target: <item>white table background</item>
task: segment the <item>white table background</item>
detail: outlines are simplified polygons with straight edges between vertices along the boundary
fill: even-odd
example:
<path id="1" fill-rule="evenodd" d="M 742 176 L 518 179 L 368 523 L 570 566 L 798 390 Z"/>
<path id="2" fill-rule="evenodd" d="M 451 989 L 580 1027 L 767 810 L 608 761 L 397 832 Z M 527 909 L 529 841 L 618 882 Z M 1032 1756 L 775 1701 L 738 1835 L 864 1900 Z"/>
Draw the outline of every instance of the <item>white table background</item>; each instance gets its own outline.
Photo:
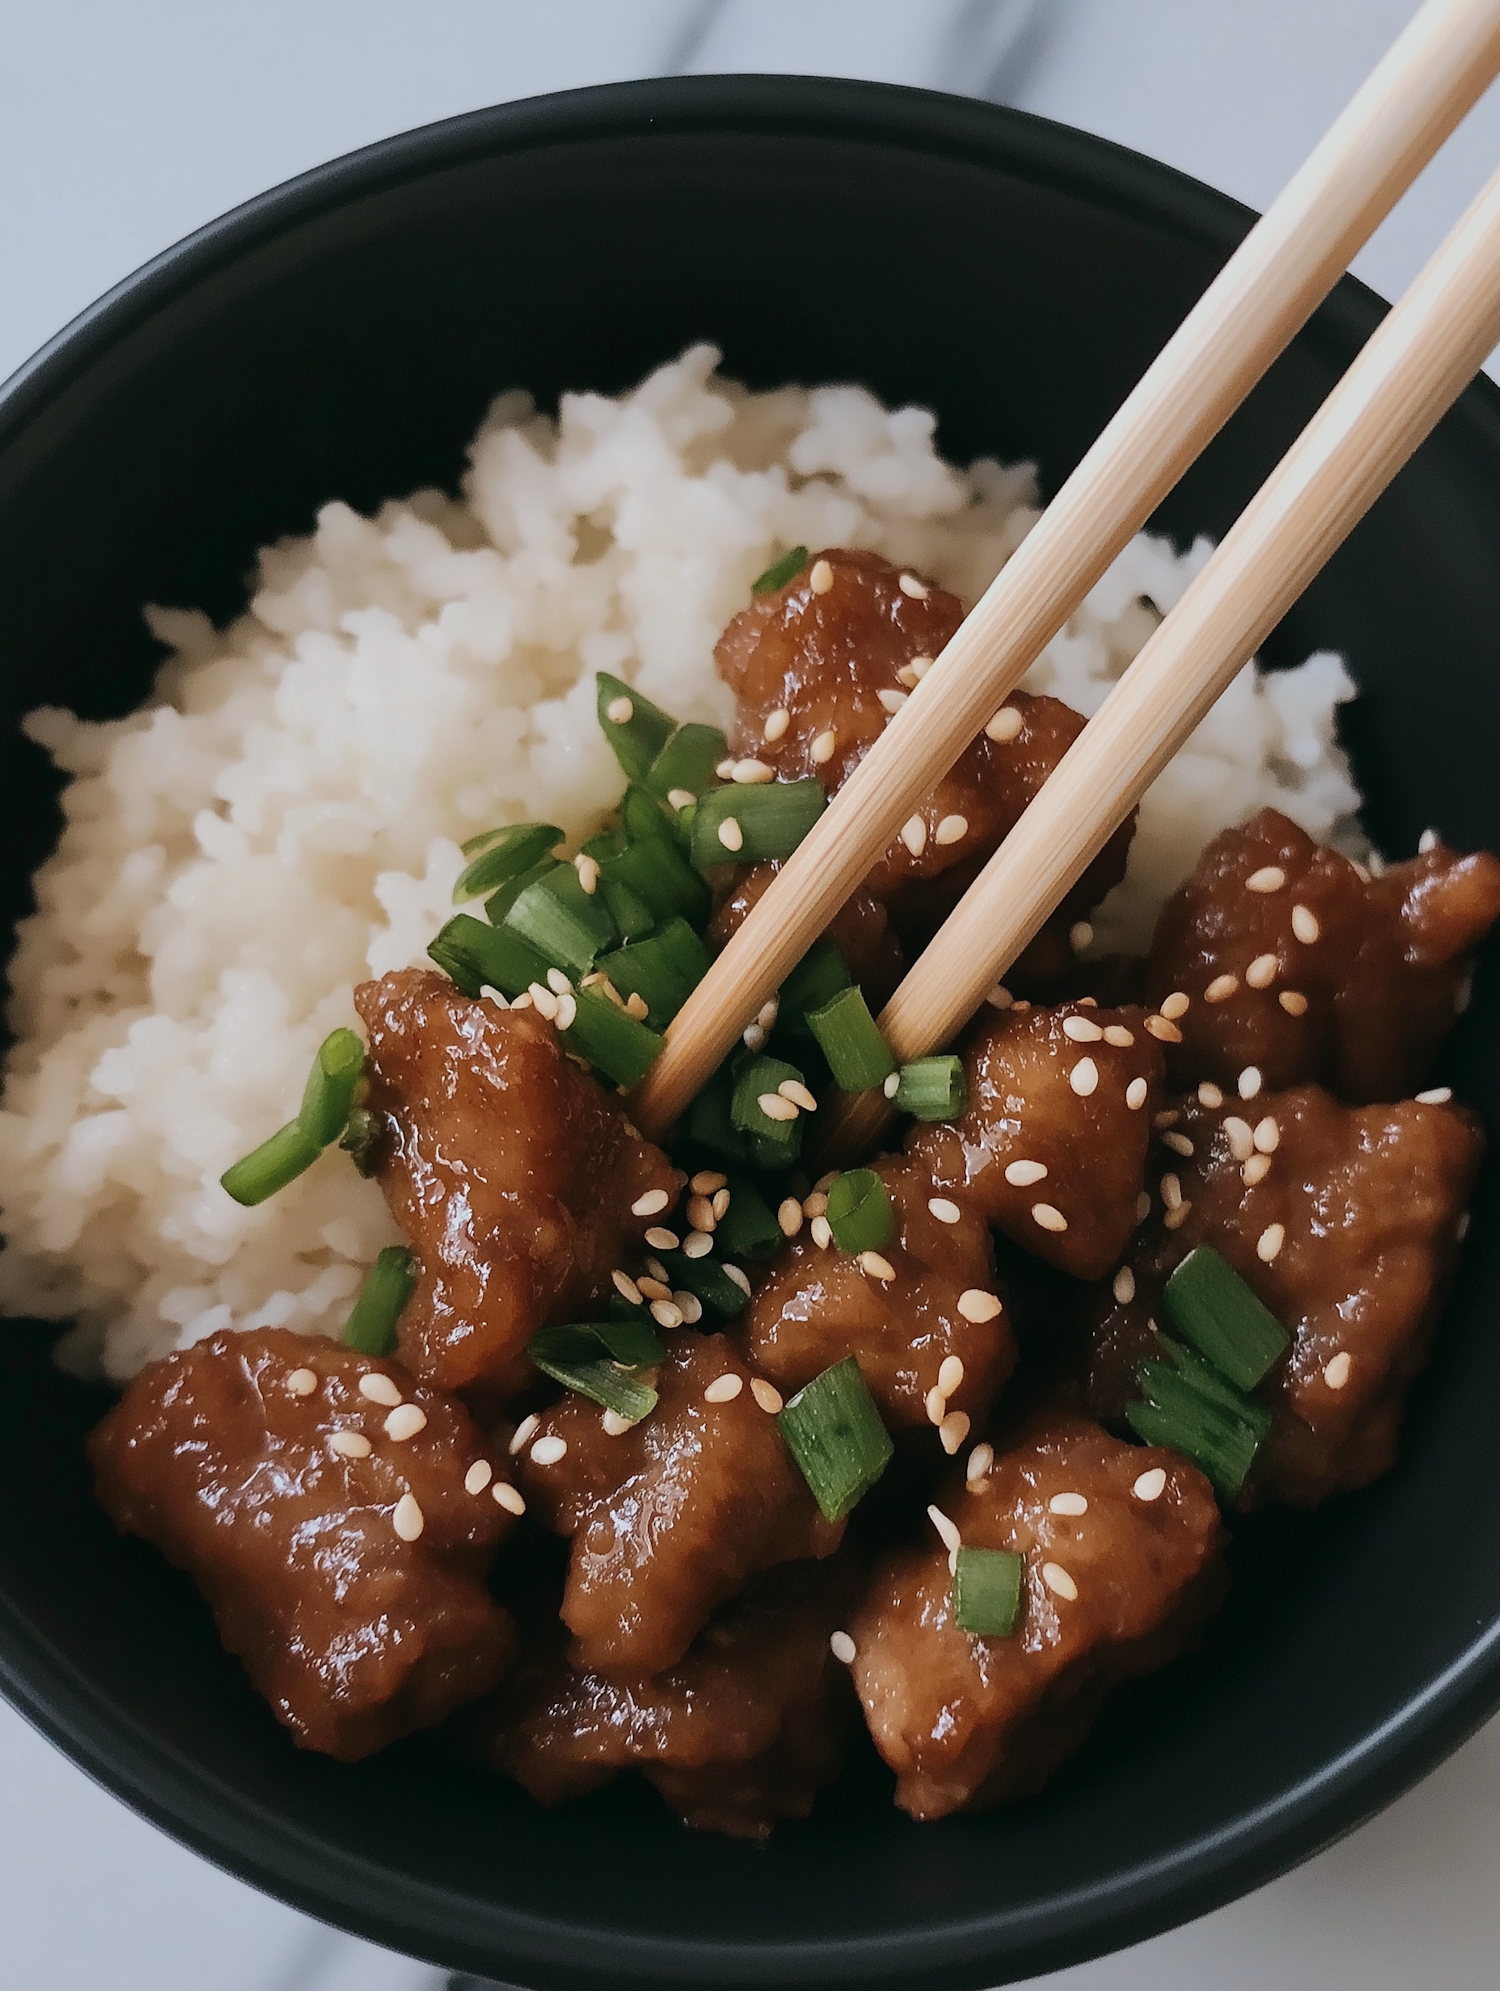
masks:
<path id="1" fill-rule="evenodd" d="M 320 161 L 402 129 L 503 99 L 663 71 L 781 70 L 871 77 L 986 95 L 1081 126 L 1166 160 L 1262 208 L 1410 14 L 1414 0 L 554 0 L 20 0 L 0 0 L 0 377 L 130 269 L 219 212 Z M 125 1811 L 0 1704 L 0 1991 L 440 1991 L 441 1974 L 337 1935 L 224 1876 Z M 1192 1926 L 1051 1980 L 1059 1991 L 1413 1991 L 1494 1991 L 1500 1975 L 1500 1721 L 1379 1819 L 1299 1871 Z M 1399 292 L 1500 156 L 1500 95 L 1493 91 L 1359 257 L 1354 269 L 1387 297 Z"/>

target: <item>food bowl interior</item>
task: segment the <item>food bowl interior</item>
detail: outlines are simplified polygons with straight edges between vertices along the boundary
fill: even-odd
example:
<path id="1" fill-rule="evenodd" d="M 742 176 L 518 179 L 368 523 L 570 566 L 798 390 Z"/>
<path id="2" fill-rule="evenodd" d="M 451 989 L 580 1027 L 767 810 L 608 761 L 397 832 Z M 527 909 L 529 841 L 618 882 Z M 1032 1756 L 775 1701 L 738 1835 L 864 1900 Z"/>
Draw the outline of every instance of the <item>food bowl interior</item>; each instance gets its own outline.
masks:
<path id="1" fill-rule="evenodd" d="M 28 909 L 27 877 L 56 834 L 55 782 L 16 722 L 40 702 L 117 715 L 141 701 L 157 657 L 139 616 L 145 600 L 236 611 L 256 546 L 306 529 L 330 495 L 362 506 L 461 474 L 464 444 L 499 389 L 618 391 L 695 339 L 719 343 L 731 374 L 756 385 L 848 379 L 938 411 L 947 456 L 1033 457 L 1054 490 L 1247 225 L 1241 209 L 1143 160 L 1011 113 L 870 86 L 743 79 L 624 87 L 490 113 L 393 143 L 276 194 L 170 257 L 57 343 L 0 403 L 4 925 Z M 1495 1699 L 1500 1562 L 1471 1546 L 1500 1536 L 1492 1405 L 1500 1396 L 1500 1284 L 1486 1178 L 1468 1254 L 1395 1476 L 1315 1517 L 1273 1515 L 1236 1529 L 1233 1595 L 1199 1655 L 1113 1698 L 1085 1751 L 1040 1798 L 991 1816 L 917 1827 L 890 1806 L 890 1780 L 871 1757 L 766 1850 L 681 1830 L 651 1794 L 628 1783 L 554 1814 L 422 1738 L 351 1769 L 295 1750 L 225 1656 L 190 1585 L 140 1544 L 118 1540 L 91 1501 L 80 1440 L 105 1401 L 48 1366 L 50 1330 L 7 1323 L 0 1346 L 9 1428 L 0 1456 L 0 1681 L 80 1762 L 160 1823 L 251 1880 L 374 1939 L 519 1983 L 994 1983 L 1091 1953 L 1200 1911 L 1328 1840 L 1432 1763 Z M 1491 656 L 1500 609 L 1500 419 L 1484 386 L 1470 393 L 1266 646 L 1272 661 L 1342 650 L 1364 694 L 1347 727 L 1377 844 L 1404 856 L 1430 822 L 1455 844 L 1500 846 L 1500 683 Z M 1222 531 L 1367 335 L 1380 307 L 1346 283 L 1161 511 L 1177 541 Z M 1483 975 L 1444 1072 L 1496 1122 L 1500 1098 L 1494 977 Z"/>

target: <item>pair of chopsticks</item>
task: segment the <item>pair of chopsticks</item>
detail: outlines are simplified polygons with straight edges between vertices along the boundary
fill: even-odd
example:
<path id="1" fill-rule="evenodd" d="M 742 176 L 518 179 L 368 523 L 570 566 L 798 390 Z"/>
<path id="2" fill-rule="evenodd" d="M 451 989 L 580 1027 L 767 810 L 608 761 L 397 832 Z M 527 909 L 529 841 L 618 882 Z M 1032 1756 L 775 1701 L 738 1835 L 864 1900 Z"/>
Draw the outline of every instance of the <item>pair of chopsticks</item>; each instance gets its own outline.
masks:
<path id="1" fill-rule="evenodd" d="M 1284 191 L 1222 270 L 797 851 L 789 859 L 669 1028 L 666 1046 L 632 1101 L 633 1116 L 650 1136 L 666 1131 L 870 868 L 935 781 L 951 767 L 1116 556 L 1309 317 L 1376 226 L 1500 70 L 1500 0 L 1429 0 Z M 1261 488 L 1176 607 L 1166 617 L 897 990 L 878 1022 L 898 1061 L 922 1056 L 950 1042 L 1237 672 L 1462 391 L 1500 337 L 1500 173 L 1478 197 Z M 878 1091 L 824 1110 L 820 1152 L 834 1162 L 875 1141 L 892 1112 Z"/>

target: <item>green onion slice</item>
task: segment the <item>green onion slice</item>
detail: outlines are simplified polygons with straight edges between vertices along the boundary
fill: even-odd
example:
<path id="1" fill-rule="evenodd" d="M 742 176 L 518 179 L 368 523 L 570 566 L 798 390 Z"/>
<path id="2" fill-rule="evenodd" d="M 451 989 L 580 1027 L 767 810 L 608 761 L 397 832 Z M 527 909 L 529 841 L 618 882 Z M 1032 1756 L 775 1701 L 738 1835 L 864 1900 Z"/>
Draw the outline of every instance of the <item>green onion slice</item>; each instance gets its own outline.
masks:
<path id="1" fill-rule="evenodd" d="M 733 1174 L 729 1178 L 730 1203 L 714 1232 L 715 1248 L 733 1260 L 760 1260 L 773 1256 L 786 1242 L 774 1211 L 748 1176 Z"/>
<path id="2" fill-rule="evenodd" d="M 246 1207 L 256 1206 L 287 1185 L 315 1162 L 323 1151 L 322 1144 L 310 1138 L 299 1122 L 295 1120 L 283 1127 L 250 1153 L 232 1165 L 220 1178 L 222 1186 L 235 1201 Z"/>
<path id="3" fill-rule="evenodd" d="M 715 783 L 717 766 L 725 759 L 728 750 L 726 737 L 720 729 L 695 722 L 689 722 L 678 726 L 664 745 L 644 779 L 644 785 L 655 795 L 666 800 L 679 791 L 690 793 L 695 799 Z"/>
<path id="4" fill-rule="evenodd" d="M 896 1229 L 895 1217 L 884 1182 L 872 1169 L 856 1169 L 840 1174 L 829 1187 L 826 1215 L 834 1240 L 841 1250 L 854 1255 L 867 1251 L 881 1251 L 891 1241 Z"/>
<path id="5" fill-rule="evenodd" d="M 789 1167 L 801 1151 L 802 1117 L 800 1110 L 782 1119 L 766 1112 L 761 1098 L 780 1098 L 779 1086 L 788 1081 L 802 1082 L 803 1076 L 796 1066 L 765 1056 L 753 1056 L 745 1062 L 736 1076 L 730 1103 L 730 1118 L 734 1127 L 752 1139 L 755 1158 L 768 1168 Z"/>
<path id="6" fill-rule="evenodd" d="M 951 1121 L 962 1117 L 966 1103 L 966 1082 L 962 1059 L 955 1055 L 947 1054 L 919 1059 L 901 1067 L 894 1101 L 898 1110 L 926 1121 Z"/>
<path id="7" fill-rule="evenodd" d="M 722 1261 L 710 1254 L 694 1259 L 681 1252 L 668 1252 L 659 1255 L 674 1291 L 681 1289 L 694 1294 L 718 1320 L 727 1321 L 738 1317 L 749 1304 L 750 1295 L 729 1273 Z"/>
<path id="8" fill-rule="evenodd" d="M 481 851 L 459 876 L 453 888 L 452 899 L 455 906 L 491 893 L 511 878 L 530 869 L 549 856 L 563 840 L 564 832 L 553 824 L 520 824 L 487 833 Z"/>
<path id="9" fill-rule="evenodd" d="M 700 1152 L 714 1161 L 740 1165 L 751 1159 L 747 1137 L 736 1128 L 731 1119 L 733 1080 L 728 1067 L 721 1067 L 696 1096 L 680 1124 L 680 1134 L 683 1145 L 689 1151 Z"/>
<path id="10" fill-rule="evenodd" d="M 685 921 L 677 916 L 648 938 L 599 958 L 596 965 L 599 972 L 607 975 L 622 996 L 638 993 L 646 1003 L 651 1027 L 664 1030 L 709 970 L 710 957 L 701 939 Z"/>
<path id="11" fill-rule="evenodd" d="M 368 1178 L 376 1172 L 378 1161 L 378 1152 L 382 1129 L 376 1115 L 361 1107 L 355 1107 L 350 1113 L 339 1145 L 341 1149 L 349 1153 L 359 1174 Z"/>
<path id="12" fill-rule="evenodd" d="M 619 805 L 624 833 L 630 842 L 671 841 L 675 839 L 677 819 L 673 809 L 644 786 L 632 784 L 627 789 Z"/>
<path id="13" fill-rule="evenodd" d="M 663 835 L 628 843 L 622 851 L 600 860 L 602 882 L 625 884 L 662 922 L 679 915 L 700 930 L 708 921 L 712 900 L 706 881 L 693 869 L 673 836 Z"/>
<path id="14" fill-rule="evenodd" d="M 821 1374 L 788 1401 L 776 1418 L 780 1431 L 826 1519 L 842 1520 L 881 1476 L 895 1451 L 854 1357 L 850 1355 Z"/>
<path id="15" fill-rule="evenodd" d="M 809 558 L 809 548 L 800 545 L 792 548 L 777 560 L 751 583 L 752 593 L 767 593 L 778 590 L 784 586 L 803 568 Z"/>
<path id="16" fill-rule="evenodd" d="M 553 1379 L 635 1424 L 654 1409 L 659 1398 L 655 1390 L 628 1372 L 664 1359 L 660 1342 L 646 1362 L 622 1365 L 610 1351 L 608 1335 L 613 1335 L 623 1323 L 561 1325 L 543 1329 L 528 1342 L 527 1352 L 534 1364 Z"/>
<path id="17" fill-rule="evenodd" d="M 509 999 L 519 995 L 534 982 L 545 982 L 549 962 L 515 932 L 487 925 L 469 915 L 460 914 L 449 920 L 429 945 L 427 954 L 467 996 L 478 997 L 485 986 L 493 986 Z"/>
<path id="18" fill-rule="evenodd" d="M 1165 1308 L 1175 1327 L 1236 1386 L 1244 1391 L 1255 1387 L 1290 1347 L 1290 1336 L 1240 1276 L 1212 1246 L 1201 1245 L 1189 1253 L 1168 1279 L 1163 1295 Z"/>
<path id="19" fill-rule="evenodd" d="M 321 1147 L 332 1144 L 344 1132 L 364 1066 L 365 1048 L 360 1038 L 349 1028 L 339 1028 L 328 1035 L 320 1046 L 307 1081 L 297 1119 L 304 1132 Z"/>
<path id="20" fill-rule="evenodd" d="M 607 740 L 629 781 L 642 781 L 677 725 L 673 718 L 619 678 L 601 671 L 596 674 L 598 720 Z M 621 716 L 612 717 L 611 710 Z"/>
<path id="21" fill-rule="evenodd" d="M 627 942 L 643 939 L 652 932 L 657 923 L 657 914 L 650 904 L 629 885 L 619 879 L 601 874 L 596 890 L 603 899 L 622 939 Z"/>
<path id="22" fill-rule="evenodd" d="M 628 1089 L 639 1083 L 662 1050 L 664 1038 L 594 989 L 579 988 L 574 992 L 575 1018 L 571 1026 L 562 1034 L 564 1043 L 617 1085 Z"/>
<path id="23" fill-rule="evenodd" d="M 564 868 L 559 860 L 547 857 L 525 870 L 515 874 L 498 887 L 485 901 L 484 909 L 486 918 L 494 927 L 502 925 L 511 907 L 526 889 L 533 884 Z"/>
<path id="24" fill-rule="evenodd" d="M 1238 1392 L 1197 1356 L 1164 1336 L 1157 1337 L 1169 1360 L 1143 1360 L 1135 1370 L 1145 1400 L 1128 1406 L 1125 1415 L 1133 1430 L 1147 1443 L 1169 1446 L 1185 1455 L 1203 1471 L 1224 1498 L 1236 1497 L 1271 1421 L 1265 1407 Z"/>
<path id="25" fill-rule="evenodd" d="M 758 785 L 734 784 L 712 790 L 699 800 L 693 824 L 691 855 L 693 864 L 702 872 L 728 863 L 749 864 L 790 857 L 827 806 L 822 784 L 810 776 Z"/>
<path id="26" fill-rule="evenodd" d="M 806 1021 L 825 1056 L 836 1085 L 846 1093 L 860 1092 L 881 1084 L 896 1067 L 894 1059 L 857 985 L 845 988 L 822 1007 L 808 1012 Z"/>
<path id="27" fill-rule="evenodd" d="M 952 1590 L 956 1623 L 962 1629 L 975 1635 L 1007 1637 L 1013 1634 L 1020 1619 L 1025 1561 L 1015 1552 L 963 1545 L 956 1551 Z"/>
<path id="28" fill-rule="evenodd" d="M 825 937 L 813 944 L 782 985 L 778 998 L 779 1022 L 785 1026 L 804 1023 L 811 1012 L 824 1008 L 842 991 L 852 987 L 852 978 L 837 944 Z"/>
<path id="29" fill-rule="evenodd" d="M 375 1357 L 389 1355 L 396 1348 L 398 1320 L 416 1284 L 416 1261 L 413 1253 L 405 1246 L 392 1246 L 382 1249 L 366 1278 L 342 1334 L 343 1343 Z"/>
<path id="30" fill-rule="evenodd" d="M 598 955 L 615 945 L 619 937 L 606 903 L 596 894 L 586 894 L 575 867 L 563 864 L 525 889 L 505 913 L 504 926 L 516 933 L 548 961 L 576 981 L 591 970 Z"/>

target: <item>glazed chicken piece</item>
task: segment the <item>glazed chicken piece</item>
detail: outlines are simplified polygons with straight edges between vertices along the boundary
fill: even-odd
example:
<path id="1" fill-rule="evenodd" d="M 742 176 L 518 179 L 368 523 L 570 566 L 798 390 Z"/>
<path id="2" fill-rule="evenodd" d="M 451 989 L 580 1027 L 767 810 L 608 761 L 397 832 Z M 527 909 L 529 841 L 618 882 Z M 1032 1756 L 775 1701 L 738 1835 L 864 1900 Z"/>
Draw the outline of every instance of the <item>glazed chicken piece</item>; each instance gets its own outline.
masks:
<path id="1" fill-rule="evenodd" d="M 1080 1279 L 1096 1279 L 1116 1263 L 1132 1236 L 1164 1070 L 1161 1051 L 1139 1010 L 1067 1005 L 1043 1009 L 1021 1004 L 985 1015 L 964 1050 L 968 1093 L 965 1115 L 955 1123 L 914 1123 L 906 1139 L 906 1151 L 927 1172 L 933 1192 L 973 1212 L 1044 1261 Z"/>
<path id="2" fill-rule="evenodd" d="M 1168 1081 L 1179 1089 L 1205 1078 L 1231 1088 L 1249 1067 L 1272 1089 L 1314 1080 L 1357 1102 L 1398 1099 L 1421 1084 L 1463 998 L 1470 954 L 1500 913 L 1500 860 L 1485 851 L 1462 857 L 1440 845 L 1374 879 L 1269 808 L 1243 826 L 1225 831 L 1207 847 L 1194 874 L 1163 907 L 1147 971 L 1147 1000 L 1166 1009 L 1182 1040 L 1168 1050 Z"/>
<path id="3" fill-rule="evenodd" d="M 553 1025 L 534 1010 L 501 1010 L 488 1000 L 471 1000 L 437 973 L 406 969 L 358 987 L 354 999 L 369 1036 L 367 1107 L 383 1125 L 378 1174 L 393 1216 L 417 1252 L 421 1276 L 400 1320 L 400 1356 L 413 1370 L 449 1389 L 478 1385 L 508 1395 L 534 1378 L 525 1344 L 540 1326 L 596 1313 L 613 1290 L 611 1272 L 638 1264 L 652 1215 L 674 1203 L 684 1180 L 658 1149 L 641 1139 L 595 1078 L 566 1058 Z"/>
<path id="4" fill-rule="evenodd" d="M 714 652 L 720 675 L 736 694 L 737 713 L 730 751 L 770 766 L 781 779 L 816 774 L 832 793 L 845 781 L 964 619 L 959 598 L 869 551 L 826 549 L 779 590 L 756 597 L 729 625 Z M 870 893 L 890 906 L 899 927 L 914 915 L 923 932 L 938 922 L 1019 817 L 1083 727 L 1083 718 L 1056 699 L 1015 694 L 940 781 L 864 882 Z M 1111 841 L 1071 893 L 1060 915 L 1064 927 L 1101 899 L 1123 873 L 1134 818 Z M 955 872 L 947 893 L 934 893 L 931 880 Z"/>
<path id="5" fill-rule="evenodd" d="M 300 1745 L 350 1761 L 437 1721 L 497 1685 L 513 1646 L 513 1625 L 485 1589 L 486 1572 L 523 1503 L 461 1404 L 389 1362 L 279 1328 L 220 1333 L 144 1368 L 91 1436 L 89 1447 L 101 1503 L 120 1530 L 142 1536 L 193 1577 L 213 1611 L 220 1637 Z"/>
<path id="6" fill-rule="evenodd" d="M 573 1664 L 620 1677 L 654 1674 L 677 1664 L 714 1609 L 752 1577 L 783 1562 L 831 1555 L 844 1533 L 842 1523 L 825 1522 L 788 1450 L 773 1417 L 780 1401 L 762 1379 L 756 1379 L 724 1336 L 689 1333 L 679 1337 L 651 1378 L 660 1396 L 647 1418 L 614 1436 L 596 1405 L 573 1393 L 539 1416 L 526 1419 L 512 1443 L 521 1452 L 516 1475 L 539 1517 L 573 1543 L 561 1615 L 574 1635 Z M 764 1404 L 749 1385 L 762 1380 Z"/>
<path id="7" fill-rule="evenodd" d="M 1274 1417 L 1240 1498 L 1246 1506 L 1274 1500 L 1309 1508 L 1334 1493 L 1367 1485 L 1394 1464 L 1406 1392 L 1424 1361 L 1466 1221 L 1464 1212 L 1485 1144 L 1476 1115 L 1450 1103 L 1403 1102 L 1392 1106 L 1345 1107 L 1315 1086 L 1206 1106 L 1196 1095 L 1179 1102 L 1162 1137 L 1191 1152 L 1167 1151 L 1161 1193 L 1125 1280 L 1103 1301 L 1089 1357 L 1089 1403 L 1098 1414 L 1116 1418 L 1134 1396 L 1133 1365 L 1155 1349 L 1151 1321 L 1170 1327 L 1159 1300 L 1165 1277 L 1190 1248 L 1207 1241 L 1229 1262 L 1292 1336 L 1292 1350 L 1260 1386 Z"/>
<path id="8" fill-rule="evenodd" d="M 872 1165 L 890 1195 L 896 1233 L 877 1255 L 851 1256 L 832 1242 L 820 1245 L 823 1226 L 805 1225 L 760 1276 L 750 1307 L 736 1327 L 747 1360 L 786 1397 L 852 1353 L 887 1426 L 896 1429 L 938 1425 L 951 1451 L 984 1416 L 1015 1365 L 1016 1349 L 1009 1321 L 995 1292 L 994 1256 L 984 1218 L 969 1198 L 963 1206 L 938 1194 L 922 1162 L 886 1155 Z"/>
<path id="9" fill-rule="evenodd" d="M 873 1012 L 878 1010 L 894 991 L 905 972 L 905 956 L 891 925 L 887 908 L 867 891 L 857 890 L 836 913 L 825 934 L 837 945 L 854 982 L 860 985 Z M 709 943 L 718 951 L 725 946 L 781 867 L 770 861 L 742 871 L 719 904 L 708 929 Z"/>
<path id="10" fill-rule="evenodd" d="M 1084 1418 L 1053 1417 L 1034 1426 L 975 1479 L 954 1476 L 937 1494 L 937 1504 L 967 1546 L 1014 1551 L 1024 1557 L 1023 1616 L 1010 1637 L 982 1637 L 961 1630 L 955 1620 L 948 1549 L 935 1537 L 921 1547 L 896 1549 L 882 1560 L 849 1629 L 855 1643 L 854 1678 L 876 1746 L 898 1777 L 897 1803 L 919 1821 L 988 1806 L 1035 1790 L 1082 1742 L 1110 1685 L 1165 1664 L 1216 1606 L 1223 1592 L 1222 1529 L 1212 1489 L 1194 1467 L 1173 1451 L 1127 1445 Z"/>
<path id="11" fill-rule="evenodd" d="M 842 1554 L 826 1564 L 792 1564 L 770 1573 L 716 1613 L 677 1666 L 655 1676 L 614 1679 L 570 1667 L 555 1628 L 543 1625 L 496 1698 L 465 1718 L 464 1731 L 488 1764 L 516 1778 L 540 1803 L 555 1806 L 633 1768 L 643 1773 L 687 1824 L 763 1841 L 778 1820 L 807 1816 L 818 1790 L 836 1776 L 850 1738 L 855 1706 L 845 1667 L 832 1657 L 829 1642 L 852 1602 L 854 1565 Z"/>

